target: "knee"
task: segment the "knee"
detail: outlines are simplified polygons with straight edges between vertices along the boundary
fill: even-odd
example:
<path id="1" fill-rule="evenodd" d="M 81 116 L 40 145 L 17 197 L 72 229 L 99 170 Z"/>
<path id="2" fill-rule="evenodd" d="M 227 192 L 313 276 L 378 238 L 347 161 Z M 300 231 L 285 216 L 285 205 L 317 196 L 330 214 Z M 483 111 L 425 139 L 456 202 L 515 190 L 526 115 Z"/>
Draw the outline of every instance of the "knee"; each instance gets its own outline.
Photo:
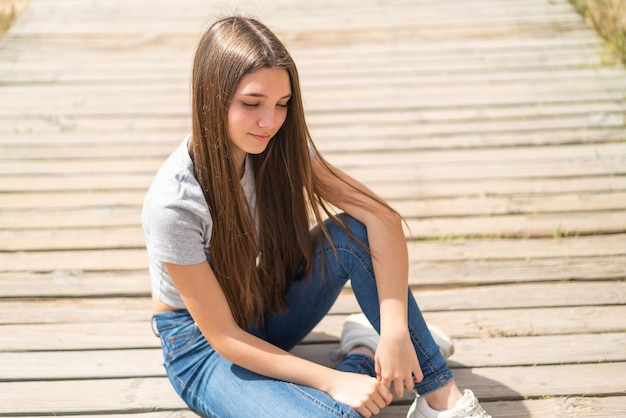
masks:
<path id="1" fill-rule="evenodd" d="M 359 241 L 367 246 L 369 246 L 366 226 L 360 221 L 350 215 L 346 213 L 342 213 L 336 216 L 343 224 L 353 237 L 348 236 L 349 239 L 355 239 Z"/>

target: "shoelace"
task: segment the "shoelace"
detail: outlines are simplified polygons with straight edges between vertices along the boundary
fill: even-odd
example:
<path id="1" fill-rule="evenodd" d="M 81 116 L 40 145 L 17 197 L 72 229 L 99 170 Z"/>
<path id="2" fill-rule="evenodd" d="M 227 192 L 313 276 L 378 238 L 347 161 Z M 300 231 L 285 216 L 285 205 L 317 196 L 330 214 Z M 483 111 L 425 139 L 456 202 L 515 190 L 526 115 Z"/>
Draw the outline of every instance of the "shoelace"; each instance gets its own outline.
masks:
<path id="1" fill-rule="evenodd" d="M 466 412 L 468 417 L 477 418 L 493 418 L 488 414 L 486 412 L 478 402 L 476 399 L 473 399 L 471 405 L 467 408 Z"/>

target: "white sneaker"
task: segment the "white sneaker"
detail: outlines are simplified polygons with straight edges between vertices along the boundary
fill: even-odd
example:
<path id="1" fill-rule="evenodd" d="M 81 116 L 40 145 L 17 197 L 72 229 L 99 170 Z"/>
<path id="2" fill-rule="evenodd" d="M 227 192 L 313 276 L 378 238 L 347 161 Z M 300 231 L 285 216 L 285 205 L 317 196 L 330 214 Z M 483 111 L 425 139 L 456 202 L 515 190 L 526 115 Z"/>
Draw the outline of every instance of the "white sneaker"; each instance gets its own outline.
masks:
<path id="1" fill-rule="evenodd" d="M 357 346 L 364 346 L 375 352 L 380 339 L 379 335 L 367 319 L 364 314 L 351 314 L 345 321 L 340 340 L 340 350 L 331 353 L 331 358 L 336 361 L 340 359 Z"/>
<path id="2" fill-rule="evenodd" d="M 337 360 L 343 357 L 354 348 L 358 346 L 365 346 L 375 353 L 380 338 L 378 334 L 364 314 L 352 314 L 347 318 L 342 331 L 341 339 L 340 350 L 332 353 L 332 359 Z M 445 334 L 442 330 L 435 326 L 427 324 L 429 330 L 435 341 L 439 347 L 440 351 L 444 358 L 450 357 L 454 352 L 454 346 L 450 337 Z"/>
<path id="3" fill-rule="evenodd" d="M 431 408 L 423 397 L 417 397 L 408 411 L 407 418 L 491 418 L 491 416 L 487 414 L 478 402 L 472 391 L 465 389 L 463 397 L 458 400 L 455 407 L 451 409 L 443 411 L 438 411 Z"/>

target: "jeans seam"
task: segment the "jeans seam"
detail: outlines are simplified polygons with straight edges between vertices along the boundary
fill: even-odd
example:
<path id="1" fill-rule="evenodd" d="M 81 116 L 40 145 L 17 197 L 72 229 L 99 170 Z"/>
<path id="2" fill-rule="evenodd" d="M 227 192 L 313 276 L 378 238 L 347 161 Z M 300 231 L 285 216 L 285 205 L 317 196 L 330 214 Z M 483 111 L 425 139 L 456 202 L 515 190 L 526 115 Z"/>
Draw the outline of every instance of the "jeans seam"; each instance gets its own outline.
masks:
<path id="1" fill-rule="evenodd" d="M 370 263 L 367 263 L 359 253 L 359 252 L 354 249 L 354 247 L 348 244 L 341 244 L 339 245 L 335 245 L 335 249 L 338 251 L 345 252 L 357 259 L 360 265 L 365 269 L 369 276 L 371 280 L 375 283 L 375 276 L 373 270 L 370 266 Z M 315 258 L 316 260 L 323 257 L 323 255 L 329 252 L 333 252 L 332 248 L 326 244 L 323 250 L 318 251 Z"/>
<path id="2" fill-rule="evenodd" d="M 344 417 L 345 415 L 316 398 L 310 395 L 306 392 L 302 390 L 299 386 L 295 384 L 290 382 L 285 382 L 288 384 L 303 397 L 307 399 L 311 404 L 326 412 L 330 413 L 334 416 L 339 417 Z M 352 410 L 352 408 L 349 409 Z"/>
<path id="3" fill-rule="evenodd" d="M 190 405 L 187 405 L 193 410 L 200 415 L 205 415 L 207 412 L 211 416 L 215 416 L 208 404 L 205 403 L 201 396 L 197 396 L 197 391 L 193 390 L 175 373 L 173 368 L 170 363 L 167 363 L 166 366 L 169 371 L 168 375 L 178 383 L 180 387 L 181 392 L 186 391 L 188 392 L 195 403 L 202 407 L 202 412 L 195 408 Z"/>
<path id="4" fill-rule="evenodd" d="M 426 349 L 413 330 L 409 327 L 409 331 L 411 338 L 419 349 L 421 353 L 426 359 L 425 364 L 429 369 L 433 375 L 434 380 L 426 385 L 421 385 L 421 382 L 416 383 L 414 387 L 417 392 L 421 394 L 424 394 L 440 388 L 453 379 L 452 373 L 448 370 L 444 373 L 440 373 L 440 368 L 436 367 L 436 366 L 429 356 L 431 355 Z M 418 386 L 420 390 L 417 390 Z"/>

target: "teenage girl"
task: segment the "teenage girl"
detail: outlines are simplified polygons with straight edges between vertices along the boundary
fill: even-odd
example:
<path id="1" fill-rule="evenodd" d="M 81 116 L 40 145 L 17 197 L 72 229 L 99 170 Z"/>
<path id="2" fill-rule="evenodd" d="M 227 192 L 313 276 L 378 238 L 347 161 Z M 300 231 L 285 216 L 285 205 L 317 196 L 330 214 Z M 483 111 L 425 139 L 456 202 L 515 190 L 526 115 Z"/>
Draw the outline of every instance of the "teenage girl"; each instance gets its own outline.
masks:
<path id="1" fill-rule="evenodd" d="M 306 126 L 297 69 L 285 47 L 267 27 L 253 19 L 236 16 L 219 20 L 201 37 L 192 68 L 192 131 L 160 168 L 146 196 L 142 216 L 149 258 L 155 315 L 153 320 L 162 344 L 167 374 L 176 391 L 192 410 L 205 417 L 371 417 L 406 390 L 414 390 L 420 395 L 411 407 L 408 417 L 487 417 L 470 390 L 461 393 L 408 288 L 408 262 L 407 247 L 399 214 L 363 185 L 329 164 L 317 151 Z M 368 322 L 349 321 L 342 339 L 342 359 L 337 369 L 325 367 L 289 353 L 325 316 L 348 280 Z M 343 212 L 335 216 L 332 207 Z"/>

